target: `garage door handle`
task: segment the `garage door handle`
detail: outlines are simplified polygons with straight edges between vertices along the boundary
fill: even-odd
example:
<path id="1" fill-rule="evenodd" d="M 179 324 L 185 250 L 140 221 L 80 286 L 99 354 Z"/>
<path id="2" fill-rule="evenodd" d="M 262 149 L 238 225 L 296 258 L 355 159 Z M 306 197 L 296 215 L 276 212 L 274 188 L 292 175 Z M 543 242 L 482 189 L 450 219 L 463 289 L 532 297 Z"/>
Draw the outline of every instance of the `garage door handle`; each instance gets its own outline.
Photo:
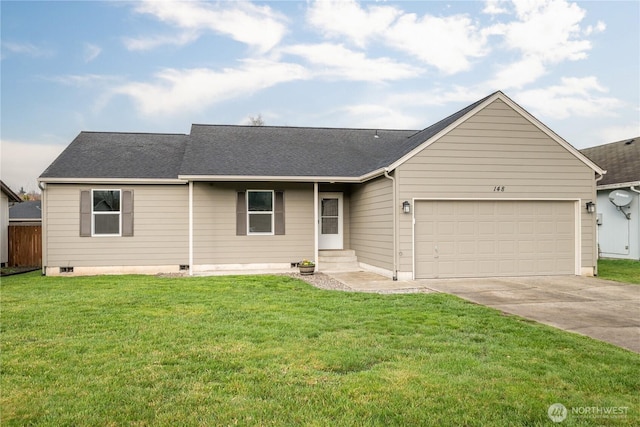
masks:
<path id="1" fill-rule="evenodd" d="M 434 246 L 434 258 L 439 258 L 438 246 L 436 246 L 438 245 Z"/>

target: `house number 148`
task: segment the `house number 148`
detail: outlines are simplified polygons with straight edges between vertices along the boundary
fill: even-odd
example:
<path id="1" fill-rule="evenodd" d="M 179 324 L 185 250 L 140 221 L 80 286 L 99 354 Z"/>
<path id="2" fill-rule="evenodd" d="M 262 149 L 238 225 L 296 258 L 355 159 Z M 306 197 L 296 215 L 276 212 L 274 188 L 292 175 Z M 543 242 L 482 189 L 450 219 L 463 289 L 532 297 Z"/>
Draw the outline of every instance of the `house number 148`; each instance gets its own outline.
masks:
<path id="1" fill-rule="evenodd" d="M 505 186 L 495 186 L 493 189 L 494 192 L 504 192 L 505 190 Z"/>

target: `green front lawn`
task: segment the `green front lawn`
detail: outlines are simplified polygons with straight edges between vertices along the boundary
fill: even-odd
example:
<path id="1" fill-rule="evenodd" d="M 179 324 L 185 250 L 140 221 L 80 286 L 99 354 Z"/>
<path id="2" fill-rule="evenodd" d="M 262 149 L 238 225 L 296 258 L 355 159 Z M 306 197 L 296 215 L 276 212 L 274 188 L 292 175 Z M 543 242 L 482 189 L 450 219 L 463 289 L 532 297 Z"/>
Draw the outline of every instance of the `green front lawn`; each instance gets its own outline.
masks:
<path id="1" fill-rule="evenodd" d="M 167 278 L 137 276 L 72 278 L 51 278 L 33 273 L 1 279 L 1 340 L 0 425 L 23 425 L 274 425 L 357 426 L 480 425 L 552 425 L 546 410 L 557 401 L 569 409 L 569 416 L 561 425 L 640 425 L 640 355 L 607 344 L 514 317 L 443 294 L 379 295 L 320 290 L 298 280 L 278 276 Z M 612 418 L 585 414 L 583 408 L 628 408 Z"/>
<path id="2" fill-rule="evenodd" d="M 640 284 L 640 261 L 628 260 L 600 259 L 598 262 L 598 274 L 599 278 L 628 283 Z"/>

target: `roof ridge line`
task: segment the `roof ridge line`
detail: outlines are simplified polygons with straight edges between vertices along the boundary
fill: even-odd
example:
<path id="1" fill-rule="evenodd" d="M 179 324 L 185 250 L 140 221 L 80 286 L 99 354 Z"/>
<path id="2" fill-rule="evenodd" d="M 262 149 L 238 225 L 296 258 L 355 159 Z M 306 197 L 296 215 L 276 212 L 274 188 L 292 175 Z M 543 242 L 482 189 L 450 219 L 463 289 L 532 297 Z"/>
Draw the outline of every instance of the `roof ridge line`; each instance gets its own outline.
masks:
<path id="1" fill-rule="evenodd" d="M 227 127 L 250 128 L 270 128 L 293 129 L 319 129 L 332 130 L 375 131 L 396 131 L 400 132 L 415 131 L 415 129 L 385 128 L 361 128 L 339 127 L 317 126 L 304 126 L 282 125 L 262 125 L 258 126 L 254 125 L 221 124 L 213 124 L 193 123 L 192 126 L 211 127 Z"/>

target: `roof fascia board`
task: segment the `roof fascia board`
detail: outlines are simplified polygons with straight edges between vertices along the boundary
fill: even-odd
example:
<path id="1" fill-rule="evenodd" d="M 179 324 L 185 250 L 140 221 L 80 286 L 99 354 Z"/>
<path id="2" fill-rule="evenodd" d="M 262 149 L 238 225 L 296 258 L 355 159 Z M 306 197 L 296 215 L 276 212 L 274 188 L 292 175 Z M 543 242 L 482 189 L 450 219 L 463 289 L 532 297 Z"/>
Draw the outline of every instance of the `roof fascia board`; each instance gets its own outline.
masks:
<path id="1" fill-rule="evenodd" d="M 600 185 L 595 188 L 598 190 L 616 189 L 618 188 L 633 187 L 640 186 L 640 181 L 632 181 L 634 182 L 616 183 L 614 184 Z"/>
<path id="2" fill-rule="evenodd" d="M 187 184 L 187 181 L 180 179 L 159 179 L 137 178 L 48 178 L 38 178 L 38 183 L 53 184 Z"/>
<path id="3" fill-rule="evenodd" d="M 358 183 L 363 182 L 361 177 L 343 177 L 321 176 L 266 176 L 236 175 L 179 175 L 180 179 L 191 181 L 208 181 L 231 182 L 235 181 L 240 182 L 260 182 L 264 181 L 275 182 L 331 182 L 354 183 Z"/>
<path id="4" fill-rule="evenodd" d="M 496 92 L 480 104 L 439 132 L 393 163 L 388 167 L 388 171 L 392 171 L 425 149 L 466 120 L 480 110 L 498 98 L 501 92 Z"/>

